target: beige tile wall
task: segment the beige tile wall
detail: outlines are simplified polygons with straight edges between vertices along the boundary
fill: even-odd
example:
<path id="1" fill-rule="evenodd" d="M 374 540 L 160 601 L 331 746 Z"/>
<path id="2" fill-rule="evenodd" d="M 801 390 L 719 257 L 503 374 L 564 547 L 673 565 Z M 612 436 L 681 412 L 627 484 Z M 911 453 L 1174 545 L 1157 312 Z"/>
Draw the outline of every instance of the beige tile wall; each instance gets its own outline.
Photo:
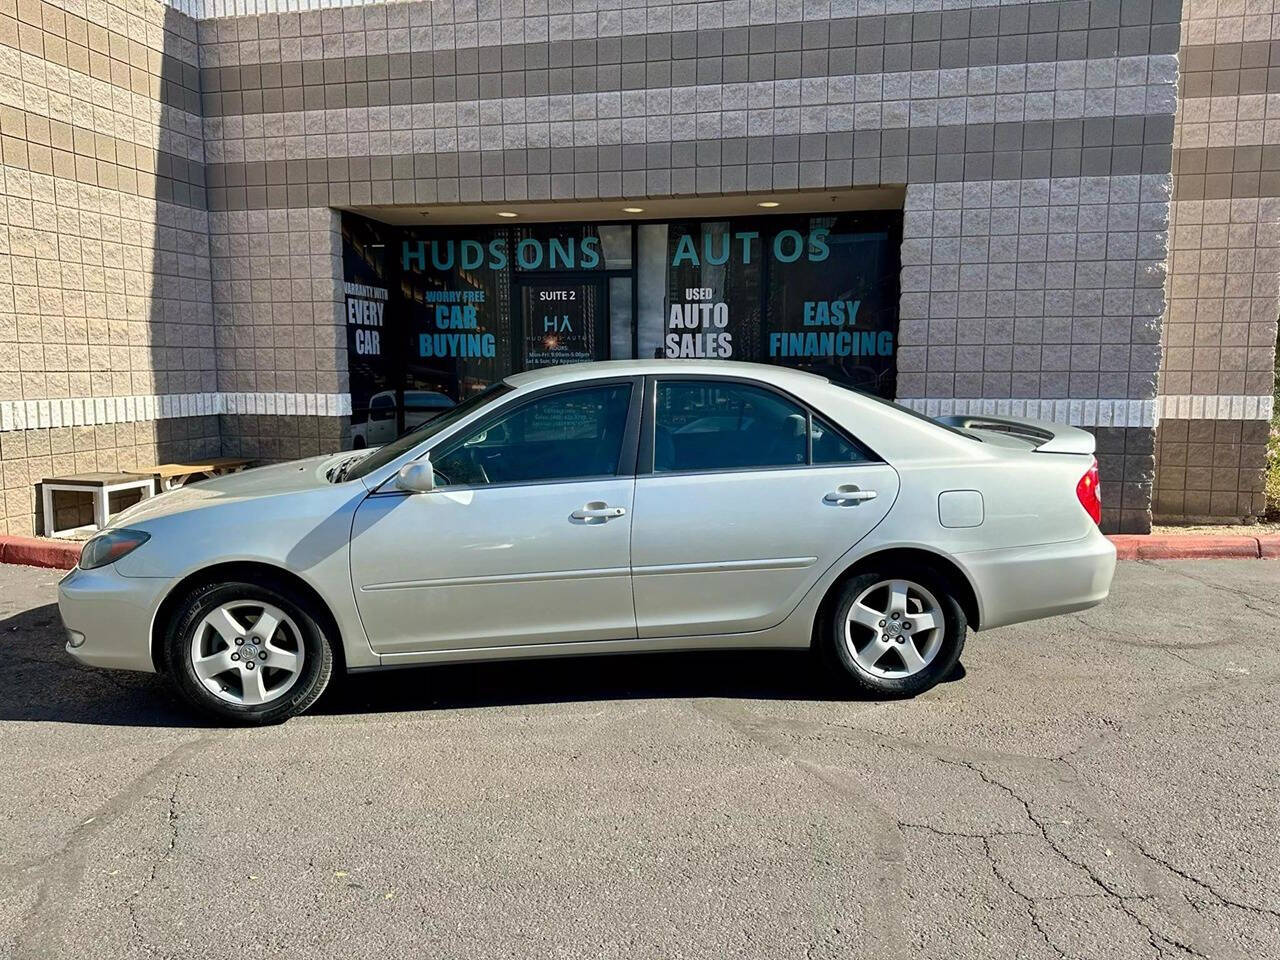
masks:
<path id="1" fill-rule="evenodd" d="M 216 340 L 217 390 L 238 392 L 347 393 L 346 334 L 342 312 L 342 252 L 339 214 L 326 207 L 220 212 L 210 214 L 214 317 Z"/>
<path id="2" fill-rule="evenodd" d="M 208 392 L 216 389 L 213 315 L 194 22 L 150 0 L 0 0 L 0 364 L 0 401 Z M 0 432 L 0 457 L 4 494 L 0 530 L 27 534 L 37 528 L 35 484 L 46 476 L 76 471 L 125 469 L 142 461 L 204 455 L 219 450 L 217 417 L 14 431 Z"/>

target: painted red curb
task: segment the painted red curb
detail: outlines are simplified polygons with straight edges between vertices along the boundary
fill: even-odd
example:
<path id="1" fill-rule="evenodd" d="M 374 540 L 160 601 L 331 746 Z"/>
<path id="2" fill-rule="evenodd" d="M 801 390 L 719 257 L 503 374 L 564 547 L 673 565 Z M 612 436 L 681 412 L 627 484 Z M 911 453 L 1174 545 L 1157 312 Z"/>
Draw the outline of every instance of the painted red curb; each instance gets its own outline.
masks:
<path id="1" fill-rule="evenodd" d="M 18 564 L 61 569 L 71 569 L 77 564 L 83 544 L 74 542 L 44 538 L 13 536 L 0 536 L 0 563 Z"/>
<path id="2" fill-rule="evenodd" d="M 1280 557 L 1280 537 L 1265 537 L 1210 535 L 1175 535 L 1113 535 L 1108 538 L 1116 546 L 1118 559 L 1253 558 Z M 1264 539 L 1268 545 L 1265 549 L 1261 544 Z"/>

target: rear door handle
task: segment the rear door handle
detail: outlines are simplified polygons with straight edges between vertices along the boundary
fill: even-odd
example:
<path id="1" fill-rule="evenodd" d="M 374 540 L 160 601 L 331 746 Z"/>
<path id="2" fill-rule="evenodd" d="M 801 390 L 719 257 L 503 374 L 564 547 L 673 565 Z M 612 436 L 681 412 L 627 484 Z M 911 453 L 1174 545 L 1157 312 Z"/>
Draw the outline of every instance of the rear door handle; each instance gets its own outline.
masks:
<path id="1" fill-rule="evenodd" d="M 835 491 L 827 493 L 824 498 L 824 502 L 840 505 L 854 505 L 858 503 L 875 499 L 878 495 L 876 491 L 859 489 L 856 485 L 840 485 Z"/>
<path id="2" fill-rule="evenodd" d="M 626 514 L 626 509 L 618 506 L 610 506 L 601 501 L 593 501 L 572 512 L 571 517 L 576 520 L 597 521 L 604 522 L 608 520 L 621 517 Z"/>

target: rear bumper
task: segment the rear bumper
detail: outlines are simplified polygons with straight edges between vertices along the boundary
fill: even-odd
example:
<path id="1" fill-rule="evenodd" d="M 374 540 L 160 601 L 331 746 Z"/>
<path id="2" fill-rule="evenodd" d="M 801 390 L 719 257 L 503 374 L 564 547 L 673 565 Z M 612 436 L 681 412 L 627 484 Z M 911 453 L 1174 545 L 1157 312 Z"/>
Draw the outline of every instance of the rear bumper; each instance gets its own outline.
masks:
<path id="1" fill-rule="evenodd" d="M 1116 547 L 1095 528 L 1081 540 L 958 554 L 955 558 L 968 572 L 978 595 L 981 612 L 980 628 L 985 629 L 1082 610 L 1097 605 L 1108 596 L 1116 562 Z"/>
<path id="2" fill-rule="evenodd" d="M 150 630 L 153 616 L 170 582 L 167 578 L 137 578 L 121 576 L 112 564 L 95 570 L 73 569 L 60 583 L 58 589 L 58 606 L 63 622 L 69 633 L 81 635 L 84 640 L 74 647 L 69 640 L 65 650 L 80 663 L 96 667 L 155 672 L 150 646 Z"/>

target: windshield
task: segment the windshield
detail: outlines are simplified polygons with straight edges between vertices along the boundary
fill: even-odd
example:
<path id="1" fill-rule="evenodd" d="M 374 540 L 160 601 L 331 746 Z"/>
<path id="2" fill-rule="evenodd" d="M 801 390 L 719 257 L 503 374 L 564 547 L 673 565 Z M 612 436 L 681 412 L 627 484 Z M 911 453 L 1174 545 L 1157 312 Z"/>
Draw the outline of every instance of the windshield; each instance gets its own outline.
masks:
<path id="1" fill-rule="evenodd" d="M 500 382 L 490 386 L 437 416 L 404 433 L 396 439 L 375 450 L 352 465 L 342 476 L 343 480 L 360 478 L 395 460 L 422 442 L 436 435 L 512 390 L 507 384 Z"/>

